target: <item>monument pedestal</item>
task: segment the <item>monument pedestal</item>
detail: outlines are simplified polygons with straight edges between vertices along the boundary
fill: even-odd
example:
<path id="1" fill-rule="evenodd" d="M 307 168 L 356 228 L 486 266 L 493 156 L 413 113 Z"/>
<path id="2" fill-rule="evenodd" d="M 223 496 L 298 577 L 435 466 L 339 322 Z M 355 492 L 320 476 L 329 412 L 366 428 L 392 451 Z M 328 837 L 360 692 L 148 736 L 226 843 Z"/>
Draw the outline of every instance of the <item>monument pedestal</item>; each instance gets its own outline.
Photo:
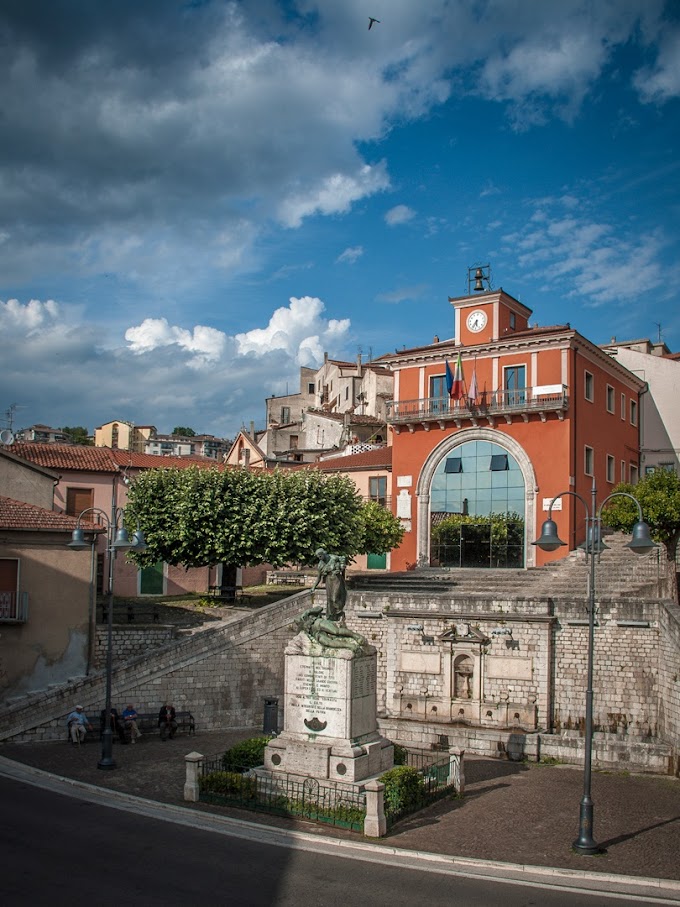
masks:
<path id="1" fill-rule="evenodd" d="M 363 789 L 365 783 L 393 767 L 393 744 L 379 733 L 377 723 L 377 654 L 373 651 L 356 653 L 344 648 L 331 649 L 321 646 L 304 633 L 300 633 L 285 650 L 284 731 L 269 743 L 265 751 L 265 771 L 316 779 L 322 784 L 326 781 Z"/>

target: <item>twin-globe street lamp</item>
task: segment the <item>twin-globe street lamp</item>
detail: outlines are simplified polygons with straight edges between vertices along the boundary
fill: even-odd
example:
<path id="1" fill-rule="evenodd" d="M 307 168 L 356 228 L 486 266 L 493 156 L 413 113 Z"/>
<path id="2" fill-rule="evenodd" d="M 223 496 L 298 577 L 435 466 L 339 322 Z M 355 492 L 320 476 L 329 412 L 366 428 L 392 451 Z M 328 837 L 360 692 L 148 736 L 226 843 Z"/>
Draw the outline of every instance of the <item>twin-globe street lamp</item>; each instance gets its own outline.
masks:
<path id="1" fill-rule="evenodd" d="M 82 518 L 89 514 L 98 515 L 104 519 L 107 529 L 108 579 L 108 590 L 109 598 L 107 622 L 108 630 L 106 672 L 106 686 L 105 719 L 102 730 L 102 753 L 98 765 L 99 769 L 109 770 L 117 767 L 112 755 L 113 733 L 110 720 L 111 712 L 112 662 L 113 638 L 112 634 L 113 622 L 113 588 L 114 572 L 113 568 L 116 552 L 129 550 L 142 551 L 147 548 L 142 531 L 138 527 L 131 540 L 126 529 L 122 524 L 123 508 L 113 507 L 111 518 L 101 509 L 92 507 L 84 510 L 79 514 L 76 527 L 72 533 L 72 540 L 67 546 L 73 549 L 80 550 L 89 548 L 91 543 L 85 540 L 85 531 L 80 525 Z"/>
<path id="2" fill-rule="evenodd" d="M 593 838 L 593 804 L 591 794 L 591 779 L 593 728 L 593 675 L 594 653 L 596 556 L 608 547 L 601 540 L 601 517 L 604 506 L 614 497 L 626 497 L 634 502 L 638 510 L 638 520 L 633 527 L 631 541 L 625 545 L 637 554 L 646 554 L 657 546 L 650 537 L 649 528 L 642 518 L 642 509 L 637 499 L 626 492 L 612 492 L 597 508 L 595 479 L 593 478 L 590 509 L 584 499 L 577 492 L 565 491 L 555 496 L 550 503 L 547 520 L 543 523 L 540 537 L 532 543 L 545 551 L 553 551 L 567 544 L 559 538 L 556 524 L 552 519 L 552 508 L 556 501 L 565 496 L 574 496 L 583 503 L 586 511 L 586 540 L 581 546 L 590 558 L 588 621 L 587 686 L 586 693 L 586 729 L 584 763 L 584 790 L 580 807 L 579 834 L 571 847 L 581 855 L 593 855 L 602 851 Z"/>

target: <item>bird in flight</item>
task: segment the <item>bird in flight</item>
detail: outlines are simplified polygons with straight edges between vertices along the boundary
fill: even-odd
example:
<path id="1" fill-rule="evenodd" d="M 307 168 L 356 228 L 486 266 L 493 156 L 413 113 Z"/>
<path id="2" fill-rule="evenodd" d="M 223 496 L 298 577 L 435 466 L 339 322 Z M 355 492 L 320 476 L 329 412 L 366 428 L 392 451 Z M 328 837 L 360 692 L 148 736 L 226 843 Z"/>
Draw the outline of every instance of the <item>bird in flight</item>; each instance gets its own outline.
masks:
<path id="1" fill-rule="evenodd" d="M 370 30 L 372 27 L 374 23 L 380 24 L 380 20 L 375 19 L 377 18 L 369 17 L 369 24 L 368 29 Z"/>

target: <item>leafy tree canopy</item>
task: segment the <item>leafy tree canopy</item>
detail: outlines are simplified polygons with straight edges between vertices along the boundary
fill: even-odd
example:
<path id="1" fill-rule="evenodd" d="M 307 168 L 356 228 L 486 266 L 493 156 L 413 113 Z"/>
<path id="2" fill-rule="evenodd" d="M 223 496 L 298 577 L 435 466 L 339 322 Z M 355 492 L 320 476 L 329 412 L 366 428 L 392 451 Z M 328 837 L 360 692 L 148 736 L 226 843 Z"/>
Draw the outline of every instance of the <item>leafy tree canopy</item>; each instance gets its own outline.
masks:
<path id="1" fill-rule="evenodd" d="M 71 427 L 65 426 L 58 429 L 67 436 L 72 443 L 84 446 L 92 446 L 94 442 L 90 439 L 87 427 L 79 426 Z"/>
<path id="2" fill-rule="evenodd" d="M 359 552 L 383 552 L 401 541 L 402 530 L 398 520 L 386 511 L 376 512 L 374 507 L 363 503 L 352 481 L 345 477 L 325 475 L 316 470 L 274 471 L 196 469 L 153 469 L 142 473 L 129 488 L 128 528 L 135 528 L 137 517 L 148 544 L 147 551 L 131 555 L 140 564 L 150 564 L 161 560 L 190 567 L 221 563 L 241 565 L 267 563 L 276 567 L 291 563 L 313 563 L 315 549 L 323 547 L 330 552 L 350 557 Z"/>
<path id="3" fill-rule="evenodd" d="M 680 534 L 680 479 L 676 473 L 658 469 L 646 476 L 635 486 L 625 483 L 616 486 L 613 492 L 625 492 L 636 497 L 642 508 L 643 518 L 649 526 L 653 538 L 666 546 L 669 557 L 673 557 Z M 629 532 L 638 518 L 638 511 L 633 501 L 625 497 L 614 497 L 605 507 L 603 513 L 603 522 L 612 529 Z"/>
<path id="4" fill-rule="evenodd" d="M 197 434 L 191 427 L 178 426 L 173 429 L 172 434 L 174 436 L 189 437 L 193 437 Z"/>

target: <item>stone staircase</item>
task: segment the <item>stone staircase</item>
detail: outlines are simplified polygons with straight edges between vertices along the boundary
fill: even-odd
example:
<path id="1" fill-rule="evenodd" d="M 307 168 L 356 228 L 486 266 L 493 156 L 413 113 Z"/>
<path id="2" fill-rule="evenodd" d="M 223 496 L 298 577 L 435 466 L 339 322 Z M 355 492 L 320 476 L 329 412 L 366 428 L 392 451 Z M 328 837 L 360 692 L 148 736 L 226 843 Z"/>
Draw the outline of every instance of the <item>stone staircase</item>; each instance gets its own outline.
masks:
<path id="1" fill-rule="evenodd" d="M 538 599 L 583 597 L 587 595 L 590 571 L 590 565 L 583 550 L 576 550 L 559 560 L 542 567 L 525 569 L 441 568 L 420 568 L 414 571 L 389 574 L 356 574 L 348 580 L 350 588 L 360 591 L 394 591 L 430 594 L 452 594 L 473 597 L 512 597 Z M 596 595 L 599 600 L 638 597 L 670 597 L 667 588 L 667 567 L 664 548 L 659 548 L 646 555 L 636 555 L 625 547 L 628 536 L 618 533 L 606 536 L 607 549 L 600 554 L 596 567 Z"/>

